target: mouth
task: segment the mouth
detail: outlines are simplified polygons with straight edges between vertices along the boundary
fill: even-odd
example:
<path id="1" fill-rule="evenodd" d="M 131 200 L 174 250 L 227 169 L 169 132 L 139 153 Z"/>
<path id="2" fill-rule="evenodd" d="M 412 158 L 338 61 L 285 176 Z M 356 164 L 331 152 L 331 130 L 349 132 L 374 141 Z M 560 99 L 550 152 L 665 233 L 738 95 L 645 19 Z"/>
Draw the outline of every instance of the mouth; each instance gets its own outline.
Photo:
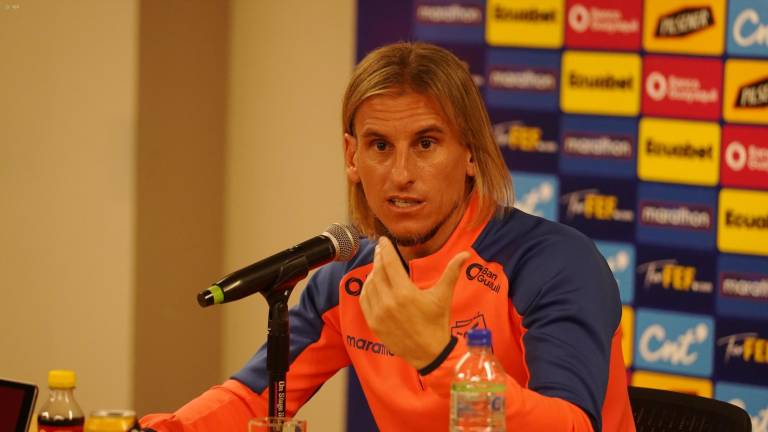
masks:
<path id="1" fill-rule="evenodd" d="M 423 203 L 423 201 L 414 198 L 402 197 L 390 197 L 387 201 L 390 205 L 396 208 L 403 209 L 408 209 L 413 208 Z"/>

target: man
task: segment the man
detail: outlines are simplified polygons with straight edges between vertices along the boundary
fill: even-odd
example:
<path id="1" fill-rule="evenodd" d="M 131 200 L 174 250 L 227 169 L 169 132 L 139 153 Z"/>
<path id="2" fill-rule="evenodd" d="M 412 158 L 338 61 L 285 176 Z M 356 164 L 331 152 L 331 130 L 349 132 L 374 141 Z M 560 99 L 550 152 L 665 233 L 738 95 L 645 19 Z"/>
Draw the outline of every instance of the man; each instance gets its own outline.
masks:
<path id="1" fill-rule="evenodd" d="M 509 430 L 546 431 L 634 431 L 620 344 L 620 303 L 613 275 L 592 242 L 573 229 L 503 206 L 511 201 L 509 177 L 479 93 L 463 63 L 444 49 L 421 43 L 401 43 L 374 50 L 356 67 L 343 101 L 344 154 L 353 222 L 373 240 L 364 244 L 351 263 L 332 263 L 317 271 L 302 294 L 300 305 L 291 311 L 291 365 L 287 378 L 287 412 L 292 416 L 336 370 L 351 364 L 357 373 L 378 426 L 383 431 L 448 430 L 450 383 L 457 360 L 468 350 L 462 336 L 472 326 L 491 328 L 495 355 L 507 373 L 506 420 Z M 266 352 L 264 346 L 242 370 L 171 415 L 151 415 L 141 420 L 144 427 L 160 431 L 205 430 L 242 430 L 249 418 L 265 415 L 268 385 L 265 367 Z"/>

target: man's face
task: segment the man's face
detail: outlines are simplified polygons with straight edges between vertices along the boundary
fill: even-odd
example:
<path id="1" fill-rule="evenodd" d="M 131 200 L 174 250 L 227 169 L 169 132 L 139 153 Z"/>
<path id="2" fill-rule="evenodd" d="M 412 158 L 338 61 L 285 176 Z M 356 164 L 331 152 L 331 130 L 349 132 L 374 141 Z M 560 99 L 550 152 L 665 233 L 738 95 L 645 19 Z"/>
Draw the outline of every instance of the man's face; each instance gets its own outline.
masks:
<path id="1" fill-rule="evenodd" d="M 348 179 L 354 183 L 361 183 L 369 206 L 377 218 L 400 246 L 414 247 L 417 256 L 434 252 L 446 241 L 461 218 L 466 200 L 466 177 L 475 175 L 475 168 L 469 150 L 461 143 L 458 132 L 431 97 L 408 91 L 393 95 L 379 95 L 368 98 L 360 105 L 354 120 L 355 138 L 345 134 L 345 158 Z"/>

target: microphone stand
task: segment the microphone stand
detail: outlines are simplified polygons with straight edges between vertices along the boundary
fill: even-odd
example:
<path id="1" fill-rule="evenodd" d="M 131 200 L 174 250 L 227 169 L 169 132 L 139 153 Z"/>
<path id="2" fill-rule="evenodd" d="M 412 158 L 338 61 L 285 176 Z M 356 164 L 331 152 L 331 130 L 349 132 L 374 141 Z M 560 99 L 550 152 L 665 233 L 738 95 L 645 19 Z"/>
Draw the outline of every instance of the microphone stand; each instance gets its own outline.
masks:
<path id="1" fill-rule="evenodd" d="M 270 417 L 285 418 L 286 388 L 286 374 L 289 368 L 290 354 L 290 331 L 288 317 L 288 299 L 296 284 L 307 276 L 309 269 L 308 260 L 302 255 L 286 262 L 282 265 L 272 288 L 261 292 L 267 301 L 269 307 L 268 318 L 267 361 L 266 365 L 269 379 L 269 395 L 268 400 Z"/>

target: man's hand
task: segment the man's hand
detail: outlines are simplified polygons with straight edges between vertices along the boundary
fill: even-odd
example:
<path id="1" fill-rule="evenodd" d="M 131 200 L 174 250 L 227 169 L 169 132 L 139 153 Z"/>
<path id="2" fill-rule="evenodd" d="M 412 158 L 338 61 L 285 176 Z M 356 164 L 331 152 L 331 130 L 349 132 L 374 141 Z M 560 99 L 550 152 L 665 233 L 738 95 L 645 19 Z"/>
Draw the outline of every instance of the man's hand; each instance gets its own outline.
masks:
<path id="1" fill-rule="evenodd" d="M 399 356 L 417 369 L 425 367 L 437 357 L 450 341 L 451 335 L 449 322 L 453 292 L 462 264 L 469 256 L 469 252 L 461 252 L 450 261 L 439 281 L 429 289 L 421 290 L 411 282 L 392 243 L 385 237 L 381 237 L 375 250 L 373 268 L 363 287 L 359 302 L 364 316 L 370 329 L 387 347 L 390 351 Z"/>

